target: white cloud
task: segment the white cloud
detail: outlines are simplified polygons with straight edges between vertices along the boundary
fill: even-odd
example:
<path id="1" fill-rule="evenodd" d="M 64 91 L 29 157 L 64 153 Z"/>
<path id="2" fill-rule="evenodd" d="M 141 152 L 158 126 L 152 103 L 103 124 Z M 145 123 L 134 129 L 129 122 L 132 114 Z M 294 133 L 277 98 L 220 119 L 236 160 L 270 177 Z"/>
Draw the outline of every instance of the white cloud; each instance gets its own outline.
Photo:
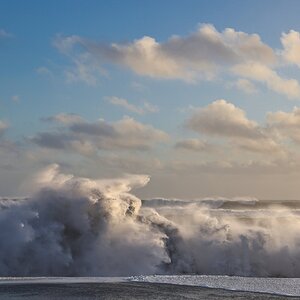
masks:
<path id="1" fill-rule="evenodd" d="M 229 139 L 231 144 L 252 152 L 265 153 L 271 152 L 274 153 L 282 150 L 279 144 L 270 136 L 266 129 L 258 125 L 255 121 L 249 120 L 243 110 L 222 99 L 213 102 L 205 107 L 199 108 L 194 111 L 189 119 L 185 123 L 186 127 L 201 134 Z"/>
<path id="2" fill-rule="evenodd" d="M 291 139 L 296 143 L 300 144 L 300 109 L 299 107 L 295 107 L 292 112 L 286 112 L 280 111 L 272 113 L 271 112 L 267 114 L 267 122 L 270 128 L 275 131 L 276 134 L 282 139 L 290 138 Z"/>
<path id="3" fill-rule="evenodd" d="M 300 67 L 300 36 L 299 32 L 290 29 L 289 33 L 283 33 L 281 39 L 282 44 L 284 49 L 283 48 L 282 55 L 283 57 L 288 63 L 295 64 L 299 67 Z"/>
<path id="4" fill-rule="evenodd" d="M 239 108 L 228 102 L 222 99 L 215 101 L 207 106 L 203 108 L 199 108 L 195 110 L 191 117 L 187 120 L 186 125 L 189 128 L 200 133 L 211 135 L 234 137 L 243 137 L 256 138 L 261 136 L 258 130 L 258 126 L 256 122 L 247 119 L 245 112 Z"/>
<path id="5" fill-rule="evenodd" d="M 237 31 L 232 28 L 227 28 L 220 33 L 212 24 L 201 24 L 196 31 L 186 36 L 172 36 L 165 41 L 159 42 L 154 37 L 146 36 L 127 43 L 116 43 L 108 44 L 95 42 L 75 35 L 65 37 L 59 36 L 55 39 L 54 44 L 60 52 L 66 55 L 73 63 L 73 67 L 69 67 L 66 71 L 67 81 L 82 81 L 91 85 L 96 85 L 98 73 L 104 74 L 103 64 L 109 63 L 125 67 L 140 75 L 166 79 L 179 79 L 188 82 L 193 82 L 203 79 L 211 80 L 226 73 L 244 77 L 237 80 L 231 84 L 248 93 L 252 93 L 256 91 L 251 81 L 258 81 L 264 84 L 272 91 L 285 95 L 290 98 L 300 98 L 300 83 L 295 79 L 281 77 L 276 69 L 286 65 L 282 61 L 300 66 L 300 33 L 292 30 L 288 33 L 282 33 L 281 40 L 284 50 L 274 50 L 262 41 L 259 35 Z"/>
<path id="6" fill-rule="evenodd" d="M 253 94 L 257 92 L 257 90 L 254 84 L 250 81 L 246 79 L 242 78 L 239 79 L 229 84 L 229 87 L 234 87 L 248 94 Z"/>
<path id="7" fill-rule="evenodd" d="M 140 149 L 142 150 L 151 148 L 154 143 L 160 142 L 164 142 L 168 140 L 168 135 L 164 132 L 162 130 L 156 129 L 150 125 L 145 125 L 136 121 L 132 118 L 125 118 L 113 124 L 113 126 L 118 134 L 119 138 L 111 140 L 111 146 L 120 148 L 124 147 L 125 148 Z"/>
<path id="8" fill-rule="evenodd" d="M 114 96 L 105 98 L 113 105 L 122 107 L 127 110 L 141 115 L 146 113 L 147 112 L 153 113 L 158 111 L 158 107 L 151 104 L 147 102 L 144 102 L 142 106 L 138 106 L 128 102 L 128 100 Z"/>
<path id="9" fill-rule="evenodd" d="M 266 45 L 262 43 L 258 35 L 251 35 L 241 32 L 237 32 L 229 27 L 222 32 L 218 32 L 212 25 L 205 24 L 200 26 L 198 30 L 190 35 L 185 37 L 173 36 L 164 43 L 159 43 L 153 38 L 147 36 L 126 45 L 116 44 L 111 44 L 111 50 L 115 52 L 113 57 L 117 62 L 125 65 L 134 71 L 139 74 L 148 76 L 174 79 L 177 78 L 189 81 L 201 77 L 211 77 L 212 73 L 215 73 L 219 67 L 235 64 L 240 62 L 252 60 L 257 62 L 272 63 L 276 60 L 272 49 Z"/>
<path id="10" fill-rule="evenodd" d="M 76 59 L 73 60 L 74 64 L 74 67 L 69 69 L 65 70 L 65 74 L 66 80 L 68 83 L 79 82 L 83 82 L 91 86 L 95 86 L 97 82 L 97 78 L 95 74 L 98 70 L 98 68 L 82 56 L 80 58 Z"/>
<path id="11" fill-rule="evenodd" d="M 281 77 L 273 70 L 267 66 L 263 64 L 259 63 L 254 63 L 250 62 L 252 63 L 239 64 L 233 67 L 232 70 L 235 74 L 257 81 L 262 82 L 266 84 L 268 88 L 278 93 L 285 95 L 290 98 L 298 98 L 300 95 L 300 85 L 298 81 L 294 79 L 286 79 Z"/>
<path id="12" fill-rule="evenodd" d="M 95 86 L 97 83 L 97 75 L 100 74 L 104 75 L 105 73 L 98 61 L 93 55 L 86 51 L 78 51 L 77 46 L 82 44 L 82 40 L 80 37 L 76 36 L 65 37 L 57 36 L 53 43 L 56 48 L 62 53 L 68 56 L 68 58 L 72 61 L 73 65 L 65 69 L 65 75 L 67 83 L 78 82 L 83 82 L 91 86 Z"/>
<path id="13" fill-rule="evenodd" d="M 236 81 L 235 86 L 251 94 L 255 89 L 249 79 L 253 81 L 259 81 L 275 92 L 286 95 L 291 98 L 300 97 L 300 87 L 297 80 L 282 78 L 275 70 L 279 65 L 278 53 L 262 41 L 259 35 L 236 31 L 230 27 L 221 32 L 217 31 L 213 25 L 203 23 L 196 31 L 186 36 L 172 36 L 164 42 L 159 42 L 152 37 L 146 36 L 128 43 L 116 43 L 108 44 L 91 41 L 78 36 L 58 37 L 55 41 L 55 46 L 73 61 L 74 67 L 66 71 L 69 81 L 76 81 L 80 80 L 90 84 L 96 84 L 96 74 L 105 72 L 102 67 L 105 63 L 113 64 L 125 67 L 140 75 L 166 79 L 178 79 L 190 82 L 194 82 L 200 79 L 211 79 L 226 73 L 245 77 Z M 291 49 L 299 49 L 295 46 L 290 47 L 286 46 L 285 56 L 297 63 L 294 58 L 296 51 Z M 288 46 L 287 36 L 283 35 L 282 42 Z"/>
<path id="14" fill-rule="evenodd" d="M 143 114 L 144 111 L 140 108 L 134 105 L 129 103 L 126 99 L 117 97 L 115 96 L 111 96 L 113 97 L 107 97 L 108 101 L 112 104 L 116 106 L 119 106 L 125 108 L 125 109 L 138 114 Z"/>

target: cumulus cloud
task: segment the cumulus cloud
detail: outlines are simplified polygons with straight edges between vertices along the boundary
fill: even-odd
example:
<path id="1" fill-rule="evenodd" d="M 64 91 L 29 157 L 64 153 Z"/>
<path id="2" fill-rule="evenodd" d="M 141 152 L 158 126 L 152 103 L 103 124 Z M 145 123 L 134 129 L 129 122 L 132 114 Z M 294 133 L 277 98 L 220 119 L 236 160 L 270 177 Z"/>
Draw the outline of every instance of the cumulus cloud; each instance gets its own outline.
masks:
<path id="1" fill-rule="evenodd" d="M 117 133 L 120 138 L 117 138 L 110 141 L 112 146 L 128 148 L 134 148 L 143 150 L 144 149 L 149 149 L 153 143 L 162 142 L 166 141 L 168 139 L 168 135 L 164 132 L 160 130 L 156 129 L 150 125 L 145 125 L 136 121 L 131 118 L 125 118 L 113 124 Z"/>
<path id="2" fill-rule="evenodd" d="M 287 33 L 283 33 L 281 38 L 281 42 L 283 46 L 282 56 L 288 63 L 295 64 L 299 67 L 300 67 L 300 36 L 299 32 L 292 30 L 291 30 Z"/>
<path id="3" fill-rule="evenodd" d="M 143 105 L 139 106 L 133 104 L 128 102 L 128 100 L 114 96 L 105 98 L 113 105 L 121 107 L 131 112 L 142 115 L 148 112 L 153 113 L 158 111 L 159 110 L 158 107 L 147 102 L 144 102 Z"/>
<path id="4" fill-rule="evenodd" d="M 69 55 L 75 52 L 79 45 L 87 51 L 77 53 L 76 57 L 84 53 L 96 58 L 99 63 L 108 62 L 126 66 L 138 74 L 161 78 L 174 79 L 193 80 L 199 76 L 209 77 L 221 66 L 226 66 L 250 60 L 270 64 L 274 63 L 276 59 L 275 55 L 272 49 L 261 41 L 260 37 L 256 34 L 249 34 L 242 32 L 238 32 L 230 28 L 225 29 L 223 32 L 219 32 L 211 25 L 207 24 L 203 24 L 193 33 L 185 37 L 173 36 L 165 42 L 159 43 L 154 38 L 147 36 L 127 44 L 120 44 L 114 43 L 109 45 L 93 42 L 77 36 L 64 37 L 60 37 L 55 40 L 55 46 L 63 53 Z"/>
<path id="5" fill-rule="evenodd" d="M 240 147 L 253 152 L 261 152 L 276 151 L 280 149 L 278 143 L 269 136 L 265 129 L 258 125 L 255 121 L 249 120 L 243 110 L 228 102 L 222 99 L 213 102 L 205 107 L 195 109 L 190 118 L 186 121 L 185 126 L 190 129 L 199 133 L 207 135 L 230 139 L 231 142 Z"/>
<path id="6" fill-rule="evenodd" d="M 245 78 L 237 80 L 237 87 L 247 92 L 254 90 L 249 80 L 259 81 L 275 92 L 283 94 L 291 98 L 296 98 L 300 96 L 300 88 L 297 80 L 281 77 L 275 69 L 279 66 L 279 53 L 263 42 L 258 34 L 250 34 L 238 31 L 232 28 L 227 28 L 220 32 L 211 24 L 201 24 L 196 31 L 186 36 L 172 36 L 165 41 L 160 42 L 148 35 L 127 43 L 114 43 L 108 44 L 89 40 L 79 36 L 60 36 L 55 39 L 54 44 L 59 51 L 68 57 L 73 63 L 73 70 L 67 69 L 67 75 L 70 81 L 76 81 L 80 80 L 93 85 L 96 81 L 96 72 L 104 73 L 103 65 L 108 63 L 125 67 L 140 75 L 165 79 L 178 79 L 191 82 L 201 79 L 211 79 L 222 73 L 234 74 Z M 284 46 L 283 56 L 290 62 L 297 63 L 297 38 L 299 39 L 296 32 L 291 32 L 282 36 L 282 42 Z"/>
<path id="7" fill-rule="evenodd" d="M 267 121 L 270 128 L 274 130 L 281 139 L 285 139 L 288 138 L 299 144 L 300 142 L 300 108 L 295 106 L 292 112 L 286 112 L 280 111 L 271 113 L 271 112 L 267 114 Z"/>
<path id="8" fill-rule="evenodd" d="M 99 150 L 147 150 L 157 143 L 166 141 L 169 137 L 166 133 L 151 126 L 140 123 L 131 118 L 127 117 L 115 122 L 110 123 L 103 120 L 99 120 L 95 122 L 89 122 L 76 115 L 59 114 L 48 118 L 48 120 L 55 121 L 63 124 L 65 126 L 50 132 L 41 132 L 30 138 L 30 140 L 41 147 L 57 149 L 70 149 L 77 150 L 81 153 L 88 153 Z"/>
<path id="9" fill-rule="evenodd" d="M 276 71 L 273 70 L 269 67 L 263 64 L 259 63 L 255 63 L 251 62 L 252 63 L 239 64 L 233 67 L 232 69 L 235 74 L 257 81 L 262 82 L 266 84 L 268 88 L 278 93 L 285 95 L 290 98 L 298 98 L 300 95 L 300 85 L 298 81 L 294 79 L 286 79 L 279 76 Z"/>
<path id="10" fill-rule="evenodd" d="M 243 137 L 256 138 L 260 136 L 256 122 L 249 120 L 243 110 L 224 100 L 220 99 L 221 100 L 217 100 L 205 107 L 196 109 L 190 118 L 186 121 L 186 126 L 191 129 L 198 132 L 213 135 L 235 137 Z"/>

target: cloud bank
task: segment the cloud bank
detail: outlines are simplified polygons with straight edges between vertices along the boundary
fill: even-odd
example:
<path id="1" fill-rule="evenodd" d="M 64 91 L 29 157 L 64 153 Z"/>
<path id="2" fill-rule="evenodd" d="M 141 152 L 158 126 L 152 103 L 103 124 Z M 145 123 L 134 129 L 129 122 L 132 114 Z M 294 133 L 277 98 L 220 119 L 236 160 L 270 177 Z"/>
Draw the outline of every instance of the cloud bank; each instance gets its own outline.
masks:
<path id="1" fill-rule="evenodd" d="M 58 36 L 54 42 L 55 47 L 62 53 L 71 59 L 75 67 L 67 70 L 69 80 L 81 80 L 90 84 L 95 84 L 97 79 L 97 73 L 104 73 L 103 64 L 113 64 L 127 68 L 139 75 L 162 79 L 177 79 L 189 82 L 195 82 L 199 80 L 210 80 L 222 76 L 236 77 L 237 87 L 247 92 L 255 90 L 254 82 L 261 83 L 274 92 L 285 95 L 289 98 L 300 98 L 300 86 L 298 80 L 282 77 L 276 70 L 290 64 L 299 65 L 298 48 L 300 43 L 299 33 L 295 31 L 283 33 L 281 39 L 282 49 L 273 49 L 261 40 L 259 34 L 250 34 L 238 31 L 232 28 L 227 28 L 220 32 L 212 24 L 201 24 L 196 31 L 186 36 L 171 36 L 168 40 L 160 42 L 151 36 L 146 36 L 127 43 L 114 43 L 108 44 L 94 41 L 78 36 Z"/>
<path id="2" fill-rule="evenodd" d="M 58 115 L 46 118 L 45 121 L 55 122 L 62 125 L 56 130 L 38 133 L 29 139 L 34 143 L 42 147 L 65 150 L 70 149 L 77 150 L 82 153 L 89 153 L 100 150 L 147 150 L 151 149 L 153 145 L 160 142 L 164 142 L 168 139 L 168 135 L 164 132 L 149 125 L 145 125 L 136 121 L 132 118 L 126 117 L 118 121 L 112 123 L 101 120 L 94 122 L 89 122 L 77 115 L 71 114 L 58 114 Z"/>

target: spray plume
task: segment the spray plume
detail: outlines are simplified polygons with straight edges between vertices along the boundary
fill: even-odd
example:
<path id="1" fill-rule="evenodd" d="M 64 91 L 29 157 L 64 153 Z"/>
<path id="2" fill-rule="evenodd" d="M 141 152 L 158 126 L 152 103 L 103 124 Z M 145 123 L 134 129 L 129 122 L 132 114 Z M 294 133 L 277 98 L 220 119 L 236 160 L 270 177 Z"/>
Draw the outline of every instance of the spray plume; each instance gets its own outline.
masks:
<path id="1" fill-rule="evenodd" d="M 57 165 L 51 165 L 36 177 L 36 190 L 30 197 L 22 199 L 0 199 L 0 276 L 123 276 L 143 274 L 180 274 L 185 273 L 254 276 L 277 276 L 300 277 L 300 239 L 299 235 L 300 221 L 298 214 L 298 202 L 286 204 L 243 199 L 210 199 L 188 201 L 161 199 L 146 200 L 142 201 L 130 193 L 131 189 L 141 187 L 148 183 L 150 177 L 143 175 L 129 175 L 121 179 L 103 180 L 95 180 L 62 174 Z"/>

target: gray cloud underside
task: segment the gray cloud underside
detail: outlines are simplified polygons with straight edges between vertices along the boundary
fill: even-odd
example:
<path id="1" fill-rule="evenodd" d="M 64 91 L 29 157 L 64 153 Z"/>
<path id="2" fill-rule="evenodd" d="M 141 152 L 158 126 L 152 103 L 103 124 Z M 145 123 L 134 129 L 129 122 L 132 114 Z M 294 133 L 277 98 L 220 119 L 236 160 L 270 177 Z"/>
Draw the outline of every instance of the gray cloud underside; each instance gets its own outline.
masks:
<path id="1" fill-rule="evenodd" d="M 69 117 L 65 114 L 58 115 L 47 119 L 62 123 L 63 127 L 58 130 L 50 132 L 41 132 L 32 137 L 31 136 L 31 141 L 40 146 L 48 148 L 61 149 L 73 149 L 83 153 L 90 153 L 97 150 L 108 150 L 112 149 L 123 150 L 149 150 L 156 143 L 163 142 L 168 139 L 168 135 L 162 131 L 155 128 L 149 125 L 145 125 L 130 118 L 125 118 L 114 123 L 109 123 L 105 121 L 101 120 L 94 122 L 88 122 L 82 119 L 77 116 L 71 115 Z"/>

